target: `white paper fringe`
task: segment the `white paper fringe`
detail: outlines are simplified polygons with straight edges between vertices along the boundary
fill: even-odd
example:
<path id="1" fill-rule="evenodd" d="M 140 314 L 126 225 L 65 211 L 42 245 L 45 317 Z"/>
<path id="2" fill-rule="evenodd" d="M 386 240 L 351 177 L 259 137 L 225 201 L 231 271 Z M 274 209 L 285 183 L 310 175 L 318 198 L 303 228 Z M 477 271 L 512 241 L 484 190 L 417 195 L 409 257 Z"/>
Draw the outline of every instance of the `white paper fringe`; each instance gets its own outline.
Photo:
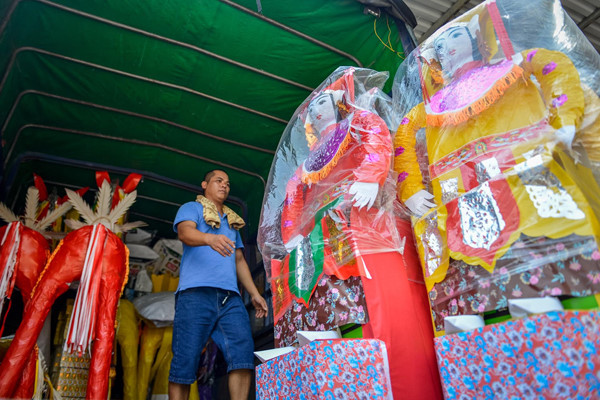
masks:
<path id="1" fill-rule="evenodd" d="M 17 260 L 17 254 L 20 244 L 20 239 L 19 222 L 12 222 L 7 227 L 4 233 L 0 246 L 10 245 L 11 247 L 7 264 L 3 268 L 2 275 L 0 278 L 0 315 L 2 314 L 5 298 L 14 273 Z M 14 231 L 14 240 L 10 243 L 5 243 L 11 231 Z"/>
<path id="2" fill-rule="evenodd" d="M 97 316 L 97 298 L 99 286 L 99 277 L 95 277 L 95 268 L 101 268 L 101 264 L 102 256 L 98 257 L 98 266 L 95 262 L 95 256 L 99 246 L 104 247 L 104 243 L 98 243 L 98 231 L 99 225 L 93 225 L 92 231 L 86 252 L 85 260 L 78 290 L 76 296 L 67 336 L 64 347 L 64 351 L 71 353 L 76 353 L 81 354 L 90 350 L 90 345 L 93 339 L 93 335 Z"/>

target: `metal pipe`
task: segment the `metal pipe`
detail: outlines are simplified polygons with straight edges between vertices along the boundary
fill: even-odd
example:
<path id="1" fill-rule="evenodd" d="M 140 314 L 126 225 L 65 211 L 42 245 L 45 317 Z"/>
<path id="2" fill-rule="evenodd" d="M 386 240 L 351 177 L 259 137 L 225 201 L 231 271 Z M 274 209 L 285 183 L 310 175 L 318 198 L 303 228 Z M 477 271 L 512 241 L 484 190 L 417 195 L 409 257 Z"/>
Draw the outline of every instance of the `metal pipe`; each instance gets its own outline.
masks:
<path id="1" fill-rule="evenodd" d="M 22 132 L 27 129 L 32 128 L 48 130 L 78 135 L 103 139 L 139 145 L 157 148 L 172 152 L 227 168 L 259 179 L 263 185 L 264 190 L 266 187 L 266 183 L 262 176 L 256 173 L 248 171 L 238 167 L 181 150 L 158 143 L 112 136 L 97 133 L 65 128 L 41 125 L 39 124 L 25 124 L 17 132 L 4 161 L 4 168 L 6 169 L 15 146 Z"/>
<path id="2" fill-rule="evenodd" d="M 457 0 L 451 7 L 438 18 L 436 22 L 432 24 L 428 30 L 419 38 L 419 44 L 424 42 L 427 38 L 437 31 L 437 29 L 444 25 L 446 23 L 463 7 L 471 0 Z"/>
<path id="3" fill-rule="evenodd" d="M 27 46 L 18 48 L 14 51 L 6 71 L 0 84 L 0 91 L 1 93 L 13 64 L 18 54 L 25 51 L 30 51 L 72 62 L 94 68 L 135 79 L 155 84 L 172 88 L 196 95 L 216 102 L 270 119 L 286 125 L 288 121 L 235 103 L 182 86 L 134 74 L 93 63 L 74 58 L 37 48 Z"/>
<path id="4" fill-rule="evenodd" d="M 123 175 L 127 175 L 131 173 L 137 173 L 143 176 L 143 180 L 148 179 L 163 184 L 192 192 L 198 194 L 203 190 L 201 186 L 195 185 L 180 181 L 150 172 L 128 168 L 123 168 L 105 164 L 87 161 L 83 161 L 40 153 L 32 152 L 25 152 L 18 157 L 16 161 L 19 165 L 24 161 L 35 160 L 67 166 L 72 166 L 78 168 L 92 170 L 105 170 L 112 173 L 118 173 Z M 235 204 L 241 208 L 245 208 L 245 203 L 239 198 L 235 196 L 229 195 L 226 201 L 228 203 Z M 74 185 L 70 185 L 75 188 L 80 188 Z M 92 191 L 97 189 L 90 188 Z"/>
<path id="5" fill-rule="evenodd" d="M 127 25 L 110 20 L 87 13 L 46 0 L 34 0 L 36 1 L 58 9 L 100 22 L 149 37 L 182 47 L 187 48 L 208 56 L 253 72 L 311 92 L 315 89 L 302 84 L 245 64 L 228 58 L 193 45 L 162 36 Z"/>
<path id="6" fill-rule="evenodd" d="M 164 200 L 149 196 L 141 195 L 136 193 L 136 199 L 142 199 L 172 206 L 179 207 L 183 204 L 177 203 Z M 44 178 L 44 183 L 48 185 L 48 184 L 58 186 L 68 187 L 74 189 L 80 189 L 77 185 L 45 179 Z M 97 192 L 99 189 L 90 188 L 89 191 L 92 192 Z"/>
<path id="7" fill-rule="evenodd" d="M 9 21 L 20 0 L 13 0 L 13 1 L 2 21 L 0 25 L 0 36 L 1 36 Z"/>
<path id="8" fill-rule="evenodd" d="M 284 30 L 297 36 L 307 40 L 324 48 L 351 60 L 359 67 L 363 67 L 362 63 L 357 58 L 350 54 L 336 48 L 330 45 L 301 32 L 296 30 L 256 12 L 240 5 L 230 0 L 218 0 L 246 13 Z"/>
<path id="9" fill-rule="evenodd" d="M 134 211 L 130 211 L 128 212 L 132 215 L 135 215 L 142 218 L 147 219 L 149 219 L 164 223 L 170 225 L 174 224 L 173 223 L 173 221 L 171 221 L 153 216 L 147 214 L 141 213 Z"/>
<path id="10" fill-rule="evenodd" d="M 600 7 L 598 7 L 589 15 L 577 24 L 582 31 L 600 17 Z"/>
<path id="11" fill-rule="evenodd" d="M 111 107 L 57 95 L 32 89 L 26 90 L 20 93 L 14 103 L 0 131 L 0 137 L 4 137 L 4 133 L 9 122 L 16 108 L 20 101 L 25 95 L 32 94 L 43 96 L 77 104 L 122 114 L 162 123 L 192 132 L 212 139 L 242 147 L 274 155 L 275 151 L 239 142 L 214 135 L 180 124 L 167 120 L 118 108 Z"/>

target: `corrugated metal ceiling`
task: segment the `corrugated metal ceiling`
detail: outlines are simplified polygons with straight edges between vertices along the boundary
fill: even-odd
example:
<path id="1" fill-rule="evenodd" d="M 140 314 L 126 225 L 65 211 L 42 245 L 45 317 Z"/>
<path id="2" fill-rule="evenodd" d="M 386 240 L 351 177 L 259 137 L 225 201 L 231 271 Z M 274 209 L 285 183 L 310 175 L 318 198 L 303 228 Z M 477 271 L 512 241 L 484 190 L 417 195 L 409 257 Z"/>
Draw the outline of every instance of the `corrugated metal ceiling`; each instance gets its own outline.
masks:
<path id="1" fill-rule="evenodd" d="M 416 38 L 420 42 L 428 37 L 440 27 L 448 21 L 476 6 L 484 1 L 478 0 L 405 0 L 405 2 L 411 9 L 415 15 L 418 23 L 414 31 Z M 570 16 L 585 34 L 595 48 L 600 52 L 600 0 L 561 0 L 562 5 Z"/>

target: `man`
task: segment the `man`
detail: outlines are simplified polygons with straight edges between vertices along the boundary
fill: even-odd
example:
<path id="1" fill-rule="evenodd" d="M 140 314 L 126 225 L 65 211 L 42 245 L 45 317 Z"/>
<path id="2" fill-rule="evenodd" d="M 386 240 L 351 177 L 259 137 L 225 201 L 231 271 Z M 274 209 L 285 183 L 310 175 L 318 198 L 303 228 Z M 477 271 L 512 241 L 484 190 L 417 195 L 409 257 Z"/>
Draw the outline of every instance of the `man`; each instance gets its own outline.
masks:
<path id="1" fill-rule="evenodd" d="M 246 224 L 239 216 L 224 204 L 230 190 L 229 177 L 223 170 L 214 170 L 207 173 L 202 184 L 205 196 L 198 196 L 196 202 L 189 202 L 181 206 L 174 221 L 174 229 L 185 246 L 181 265 L 179 286 L 177 290 L 173 336 L 173 356 L 169 379 L 169 399 L 175 400 L 188 398 L 190 385 L 195 381 L 201 353 L 209 337 L 213 339 L 222 352 L 228 365 L 230 396 L 232 400 L 247 399 L 254 367 L 253 344 L 248 315 L 238 290 L 238 280 L 250 295 L 258 318 L 266 317 L 268 310 L 267 305 L 254 284 L 242 251 L 243 245 L 238 230 Z"/>

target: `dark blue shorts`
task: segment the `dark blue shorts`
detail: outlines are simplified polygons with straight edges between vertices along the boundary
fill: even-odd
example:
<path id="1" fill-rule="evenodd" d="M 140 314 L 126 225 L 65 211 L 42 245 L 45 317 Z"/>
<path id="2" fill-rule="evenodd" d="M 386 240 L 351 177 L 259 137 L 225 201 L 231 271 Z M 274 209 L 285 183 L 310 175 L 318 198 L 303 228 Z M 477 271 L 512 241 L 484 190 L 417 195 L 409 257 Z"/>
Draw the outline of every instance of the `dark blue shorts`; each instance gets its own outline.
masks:
<path id="1" fill-rule="evenodd" d="M 173 357 L 170 370 L 169 381 L 174 383 L 187 384 L 193 383 L 196 379 L 201 353 L 210 336 L 223 354 L 228 367 L 228 371 L 239 369 L 254 369 L 254 345 L 247 311 L 239 294 L 229 291 L 208 287 L 199 287 L 185 290 L 177 293 L 176 297 L 172 347 Z"/>

